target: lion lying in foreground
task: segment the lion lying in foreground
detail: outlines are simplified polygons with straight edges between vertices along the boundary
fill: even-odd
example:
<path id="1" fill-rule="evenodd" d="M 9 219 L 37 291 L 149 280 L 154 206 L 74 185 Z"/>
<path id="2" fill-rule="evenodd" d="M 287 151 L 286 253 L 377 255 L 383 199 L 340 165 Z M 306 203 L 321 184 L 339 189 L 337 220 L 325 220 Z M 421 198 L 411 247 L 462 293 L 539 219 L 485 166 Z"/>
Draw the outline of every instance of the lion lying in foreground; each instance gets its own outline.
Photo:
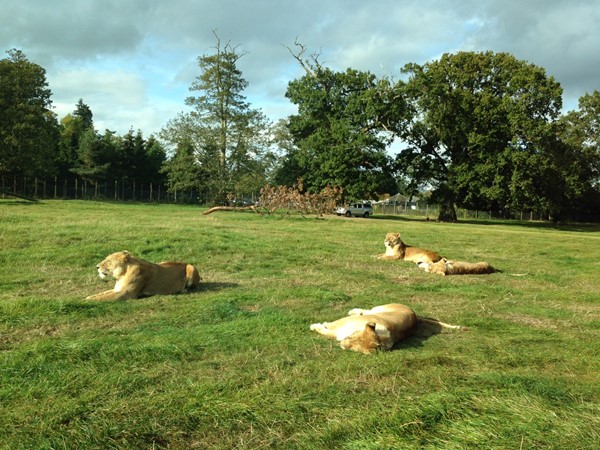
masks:
<path id="1" fill-rule="evenodd" d="M 401 259 L 415 263 L 424 262 L 432 263 L 440 260 L 441 256 L 437 253 L 429 250 L 407 245 L 401 241 L 400 233 L 389 232 L 386 236 L 384 242 L 386 252 L 378 256 L 379 259 Z"/>
<path id="2" fill-rule="evenodd" d="M 426 272 L 431 273 L 438 274 L 443 276 L 448 275 L 471 274 L 488 274 L 496 272 L 498 271 L 487 262 L 472 263 L 460 261 L 453 261 L 442 258 L 441 260 L 433 263 L 425 262 L 419 262 L 418 266 Z"/>
<path id="3" fill-rule="evenodd" d="M 343 349 L 347 349 L 368 354 L 372 353 L 378 350 L 389 350 L 398 342 L 412 334 L 418 322 L 428 323 L 444 328 L 465 330 L 464 327 L 442 323 L 436 320 L 417 317 L 414 311 L 407 306 L 399 304 L 389 304 L 374 307 L 370 310 L 354 309 L 348 312 L 348 316 L 332 322 L 316 323 L 311 325 L 310 329 L 328 337 L 335 338 Z"/>
<path id="4" fill-rule="evenodd" d="M 169 294 L 184 292 L 189 289 L 198 288 L 201 279 L 197 270 L 193 265 L 180 262 L 163 262 L 156 264 L 135 257 L 125 250 L 108 255 L 97 267 L 100 278 L 104 279 L 111 276 L 117 280 L 114 289 L 86 297 L 86 299 L 97 300 L 120 300 L 133 299 L 142 295 Z"/>

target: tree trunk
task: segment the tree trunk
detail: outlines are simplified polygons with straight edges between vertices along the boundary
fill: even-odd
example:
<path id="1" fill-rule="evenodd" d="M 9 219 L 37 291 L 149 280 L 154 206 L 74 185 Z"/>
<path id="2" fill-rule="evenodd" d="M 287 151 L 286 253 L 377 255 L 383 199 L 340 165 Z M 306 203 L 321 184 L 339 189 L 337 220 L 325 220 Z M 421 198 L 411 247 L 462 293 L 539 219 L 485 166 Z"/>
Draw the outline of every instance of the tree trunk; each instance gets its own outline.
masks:
<path id="1" fill-rule="evenodd" d="M 457 222 L 457 216 L 453 201 L 448 200 L 441 203 L 438 217 L 438 221 L 443 222 Z"/>

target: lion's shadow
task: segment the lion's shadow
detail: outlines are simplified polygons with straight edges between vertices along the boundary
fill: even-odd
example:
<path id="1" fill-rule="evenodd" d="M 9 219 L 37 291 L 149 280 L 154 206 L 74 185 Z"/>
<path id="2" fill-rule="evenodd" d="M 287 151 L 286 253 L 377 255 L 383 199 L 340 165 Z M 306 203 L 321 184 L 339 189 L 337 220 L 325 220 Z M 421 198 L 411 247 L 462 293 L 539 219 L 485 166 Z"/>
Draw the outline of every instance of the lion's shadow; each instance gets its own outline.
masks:
<path id="1" fill-rule="evenodd" d="M 418 322 L 412 335 L 395 344 L 391 351 L 400 350 L 404 348 L 421 348 L 427 340 L 432 336 L 444 332 L 442 326 L 438 324 Z M 451 333 L 451 330 L 446 330 L 445 333 Z"/>
<path id="2" fill-rule="evenodd" d="M 225 282 L 201 282 L 196 292 L 200 292 L 204 291 L 215 292 L 231 288 L 235 288 L 241 286 L 237 283 Z"/>

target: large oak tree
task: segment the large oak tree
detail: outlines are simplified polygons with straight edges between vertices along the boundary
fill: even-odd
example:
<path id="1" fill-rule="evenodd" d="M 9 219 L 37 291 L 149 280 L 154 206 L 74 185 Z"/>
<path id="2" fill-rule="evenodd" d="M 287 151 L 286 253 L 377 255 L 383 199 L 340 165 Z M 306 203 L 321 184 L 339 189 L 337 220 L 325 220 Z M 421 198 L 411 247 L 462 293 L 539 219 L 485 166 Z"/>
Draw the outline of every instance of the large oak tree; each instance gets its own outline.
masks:
<path id="1" fill-rule="evenodd" d="M 556 124 L 562 105 L 562 87 L 541 68 L 515 58 L 511 54 L 487 52 L 461 52 L 456 54 L 445 54 L 440 59 L 423 65 L 409 64 L 403 69 L 409 80 L 398 84 L 411 108 L 410 120 L 396 122 L 395 131 L 407 144 L 407 149 L 398 155 L 397 162 L 403 170 L 411 173 L 414 183 L 430 184 L 434 189 L 433 198 L 441 204 L 440 220 L 456 220 L 455 205 L 476 209 L 489 209 L 507 211 L 511 208 L 538 208 L 550 213 L 556 212 L 558 207 L 554 192 L 548 191 L 556 174 L 553 158 L 557 147 Z"/>

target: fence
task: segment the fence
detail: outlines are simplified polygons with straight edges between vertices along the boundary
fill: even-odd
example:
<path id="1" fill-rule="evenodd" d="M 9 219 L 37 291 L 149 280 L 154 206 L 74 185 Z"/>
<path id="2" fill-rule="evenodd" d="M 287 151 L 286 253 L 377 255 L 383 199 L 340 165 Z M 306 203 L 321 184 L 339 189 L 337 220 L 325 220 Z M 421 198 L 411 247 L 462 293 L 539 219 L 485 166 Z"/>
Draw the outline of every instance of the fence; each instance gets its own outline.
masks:
<path id="1" fill-rule="evenodd" d="M 507 219 L 527 221 L 534 221 L 549 220 L 540 214 L 532 211 L 481 211 L 458 208 L 456 211 L 458 220 L 479 219 L 483 220 L 490 219 Z M 398 203 L 394 204 L 373 204 L 374 214 L 389 215 L 397 215 L 423 217 L 435 220 L 439 214 L 439 207 L 436 205 L 424 205 L 405 203 L 406 204 Z"/>
<path id="2" fill-rule="evenodd" d="M 36 199 L 77 199 L 152 202 L 161 203 L 194 203 L 198 204 L 201 200 L 198 194 L 194 189 L 183 191 L 169 192 L 165 185 L 152 183 L 142 184 L 135 181 L 125 179 L 108 181 L 101 183 L 91 183 L 79 178 L 66 179 L 50 178 L 34 178 L 0 177 L 0 190 L 5 193 L 19 195 Z"/>
<path id="3" fill-rule="evenodd" d="M 207 204 L 206 194 L 200 193 L 193 189 L 182 191 L 169 192 L 165 185 L 161 184 L 148 183 L 144 184 L 128 179 L 112 180 L 100 183 L 90 183 L 80 178 L 60 179 L 56 177 L 49 178 L 27 177 L 10 177 L 2 176 L 0 180 L 0 198 L 5 193 L 38 199 L 76 199 L 99 200 L 128 201 L 158 203 Z M 439 211 L 438 205 L 393 202 L 389 204 L 373 204 L 374 214 L 389 215 L 419 216 L 434 220 L 438 217 Z M 508 212 L 504 211 L 475 211 L 463 209 L 457 209 L 457 219 L 507 219 L 536 221 L 549 219 L 531 211 Z M 236 195 L 236 198 L 257 198 L 256 194 Z"/>

